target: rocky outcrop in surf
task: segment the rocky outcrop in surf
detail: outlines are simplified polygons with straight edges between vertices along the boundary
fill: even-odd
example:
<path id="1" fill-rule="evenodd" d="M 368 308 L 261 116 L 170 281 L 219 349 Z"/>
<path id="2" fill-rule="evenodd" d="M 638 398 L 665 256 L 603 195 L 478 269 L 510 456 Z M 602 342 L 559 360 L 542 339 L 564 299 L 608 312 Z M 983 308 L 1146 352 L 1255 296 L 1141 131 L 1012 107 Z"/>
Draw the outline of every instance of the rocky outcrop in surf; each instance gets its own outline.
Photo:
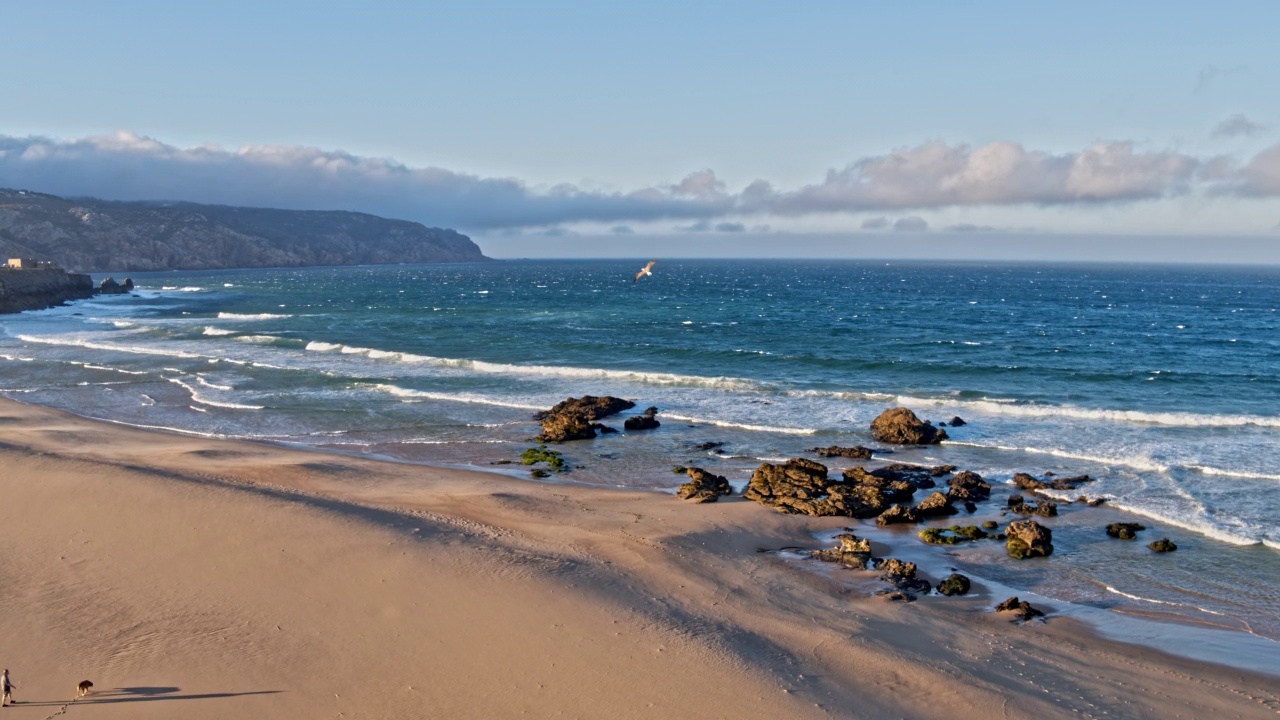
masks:
<path id="1" fill-rule="evenodd" d="M 592 421 L 635 407 L 635 402 L 610 396 L 596 396 L 586 395 L 581 398 L 571 397 L 549 409 L 535 414 L 534 419 L 541 421 L 542 433 L 537 437 L 537 441 L 556 443 L 596 437 L 597 431 L 608 432 L 613 430 Z"/>
<path id="2" fill-rule="evenodd" d="M 880 442 L 895 444 L 935 444 L 948 439 L 946 431 L 938 428 L 920 419 L 909 408 L 900 407 L 886 410 L 873 421 L 870 426 L 874 439 Z"/>

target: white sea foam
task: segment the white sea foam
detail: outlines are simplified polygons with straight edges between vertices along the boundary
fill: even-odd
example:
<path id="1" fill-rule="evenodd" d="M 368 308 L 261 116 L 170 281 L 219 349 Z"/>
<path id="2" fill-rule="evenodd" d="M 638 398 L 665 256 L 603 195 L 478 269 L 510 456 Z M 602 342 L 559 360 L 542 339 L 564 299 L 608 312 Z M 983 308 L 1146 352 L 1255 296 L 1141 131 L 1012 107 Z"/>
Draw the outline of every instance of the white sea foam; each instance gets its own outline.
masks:
<path id="1" fill-rule="evenodd" d="M 1263 537 L 1244 535 L 1221 527 L 1205 520 L 1199 520 L 1183 515 L 1161 512 L 1149 507 L 1119 499 L 1108 498 L 1107 504 L 1114 508 L 1203 535 L 1212 539 L 1235 545 L 1246 546 L 1257 545 L 1263 542 Z"/>
<path id="2" fill-rule="evenodd" d="M 1104 585 L 1105 589 L 1109 592 L 1137 601 L 1155 604 L 1167 605 L 1176 607 L 1193 609 L 1202 612 L 1218 616 L 1225 616 L 1225 613 L 1185 604 L 1143 597 L 1122 591 L 1109 585 Z"/>
<path id="3" fill-rule="evenodd" d="M 372 359 L 403 362 L 410 364 L 426 364 L 442 367 L 462 369 L 481 373 L 588 379 L 599 379 L 652 385 L 705 387 L 736 390 L 753 389 L 759 387 L 755 382 L 738 378 L 685 375 L 668 373 L 559 366 L 505 364 L 478 360 L 436 357 L 317 341 L 311 341 L 305 346 L 306 350 L 317 352 L 336 352 L 349 355 L 363 355 Z"/>
<path id="4" fill-rule="evenodd" d="M 141 375 L 147 375 L 151 373 L 144 371 L 136 371 L 128 370 L 106 366 L 97 365 L 89 363 L 72 362 L 69 364 L 78 365 L 88 369 L 107 371 L 136 376 Z"/>
<path id="5" fill-rule="evenodd" d="M 259 344 L 271 344 L 282 339 L 278 336 L 266 335 L 244 335 L 235 338 L 235 341 Z"/>
<path id="6" fill-rule="evenodd" d="M 410 389 L 388 384 L 377 384 L 372 386 L 378 390 L 400 398 L 432 400 L 486 405 L 531 410 L 539 410 L 546 409 L 540 406 L 524 404 L 469 394 L 449 393 L 442 393 Z"/>
<path id="7" fill-rule="evenodd" d="M 206 378 L 200 375 L 196 376 L 198 382 L 202 385 L 216 390 L 229 391 L 233 391 L 235 388 L 231 386 L 216 384 L 207 380 Z"/>
<path id="8" fill-rule="evenodd" d="M 200 394 L 197 388 L 179 378 L 164 378 L 167 380 L 184 388 L 190 394 L 192 401 L 204 405 L 228 409 L 249 410 L 262 410 L 265 406 L 219 401 L 210 399 Z"/>
<path id="9" fill-rule="evenodd" d="M 812 428 L 792 428 L 776 426 L 765 426 L 734 422 L 725 420 L 709 419 L 670 413 L 663 413 L 663 417 L 685 422 L 758 432 L 764 432 L 804 436 L 816 434 L 819 430 Z"/>
<path id="10" fill-rule="evenodd" d="M 186 292 L 202 292 L 205 288 L 198 286 L 162 286 L 161 290 L 165 291 Z"/>
<path id="11" fill-rule="evenodd" d="M 1110 457 L 1050 448 L 1020 447 L 962 441 L 947 440 L 948 445 L 1043 455 L 1109 466 L 1122 466 L 1145 472 L 1167 473 L 1171 470 L 1169 466 L 1141 456 L 1121 457 Z"/>
<path id="12" fill-rule="evenodd" d="M 293 317 L 293 314 L 273 314 L 269 313 L 249 314 L 245 314 L 226 312 L 218 312 L 218 319 L 243 320 L 249 321 L 260 320 L 285 319 Z"/>
<path id="13" fill-rule="evenodd" d="M 923 406 L 948 409 L 959 408 L 991 415 L 1034 418 L 1064 418 L 1122 424 L 1155 425 L 1182 427 L 1238 427 L 1251 425 L 1263 427 L 1280 427 L 1280 416 L 1241 415 L 1229 414 L 1204 414 L 1184 412 L 1162 412 L 1089 408 L 1067 405 L 1028 404 L 996 399 L 970 400 L 898 396 L 897 403 L 907 406 Z"/>
<path id="14" fill-rule="evenodd" d="M 16 338 L 25 342 L 58 346 L 81 347 L 89 349 L 102 350 L 144 355 L 189 359 L 199 359 L 207 357 L 203 355 L 174 350 L 165 350 L 151 347 L 129 346 L 91 341 L 73 337 L 20 335 Z"/>
<path id="15" fill-rule="evenodd" d="M 1280 481 L 1280 474 L 1274 474 L 1244 471 L 1230 470 L 1200 465 L 1189 465 L 1189 469 L 1208 475 L 1263 480 L 1273 480 Z"/>
<path id="16" fill-rule="evenodd" d="M 209 336 L 223 336 L 235 334 L 235 331 L 214 326 L 206 326 L 203 331 L 203 334 Z"/>

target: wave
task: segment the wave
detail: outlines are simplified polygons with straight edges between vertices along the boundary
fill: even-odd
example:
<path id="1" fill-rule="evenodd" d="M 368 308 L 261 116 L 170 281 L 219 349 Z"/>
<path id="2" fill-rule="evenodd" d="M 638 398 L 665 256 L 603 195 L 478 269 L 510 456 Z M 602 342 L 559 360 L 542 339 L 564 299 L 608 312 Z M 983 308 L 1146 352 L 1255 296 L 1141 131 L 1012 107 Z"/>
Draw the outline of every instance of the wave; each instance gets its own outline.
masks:
<path id="1" fill-rule="evenodd" d="M 26 342 L 59 346 L 77 347 L 126 353 L 186 359 L 209 359 L 209 356 L 175 350 L 164 350 L 153 348 L 137 346 L 125 346 L 72 338 L 68 339 L 27 335 L 18 335 L 17 339 Z"/>
<path id="2" fill-rule="evenodd" d="M 1163 412 L 1091 408 L 1069 405 L 1028 404 L 1001 399 L 972 400 L 900 396 L 895 399 L 899 404 L 945 408 L 965 408 L 990 415 L 1037 418 L 1065 418 L 1126 424 L 1153 425 L 1180 427 L 1240 427 L 1249 425 L 1280 428 L 1280 417 L 1273 416 L 1221 414 L 1205 414 L 1186 412 Z"/>
<path id="3" fill-rule="evenodd" d="M 167 380 L 184 388 L 190 394 L 192 401 L 200 404 L 228 409 L 247 410 L 262 410 L 265 406 L 211 400 L 201 395 L 197 388 L 185 382 L 180 378 L 164 378 Z"/>
<path id="4" fill-rule="evenodd" d="M 315 352 L 336 352 L 349 355 L 363 355 L 372 359 L 401 362 L 409 364 L 424 364 L 491 374 L 528 375 L 582 379 L 599 379 L 655 385 L 691 386 L 735 390 L 746 390 L 760 387 L 757 382 L 739 378 L 702 376 L 655 372 L 560 366 L 508 364 L 469 359 L 445 358 L 319 341 L 309 341 L 304 349 Z"/>
<path id="5" fill-rule="evenodd" d="M 1196 533 L 1215 540 L 1238 546 L 1251 546 L 1264 544 L 1264 540 L 1261 536 L 1253 537 L 1228 530 L 1204 521 L 1198 521 L 1182 516 L 1159 512 L 1143 506 L 1108 497 L 1107 504 L 1111 507 L 1136 515 Z"/>
<path id="6" fill-rule="evenodd" d="M 151 373 L 144 371 L 136 371 L 128 370 L 106 366 L 91 364 L 93 363 L 71 361 L 70 364 L 80 366 L 87 369 L 107 371 L 136 376 L 143 375 L 148 375 Z"/>
<path id="7" fill-rule="evenodd" d="M 1106 591 L 1137 601 L 1155 604 L 1167 605 L 1176 607 L 1193 609 L 1202 612 L 1218 616 L 1227 616 L 1223 613 L 1205 608 L 1180 603 L 1143 597 L 1125 592 L 1108 585 L 1104 585 Z"/>
<path id="8" fill-rule="evenodd" d="M 1119 465 L 1140 471 L 1163 473 L 1168 473 L 1171 467 L 1148 458 L 1138 456 L 1121 458 L 1101 456 L 1050 448 L 1021 447 L 963 441 L 947 440 L 946 445 L 1012 452 L 1023 452 L 1110 466 Z"/>
<path id="9" fill-rule="evenodd" d="M 162 286 L 161 290 L 165 291 L 182 292 L 201 292 L 205 290 L 205 288 L 198 286 Z"/>
<path id="10" fill-rule="evenodd" d="M 202 385 L 216 390 L 229 391 L 233 391 L 235 388 L 231 386 L 215 384 L 209 381 L 201 375 L 196 376 L 198 382 Z"/>
<path id="11" fill-rule="evenodd" d="M 663 413 L 663 417 L 686 422 L 702 424 L 718 427 L 760 432 L 776 433 L 790 435 L 800 435 L 804 436 L 817 434 L 818 430 L 813 428 L 792 428 L 776 426 L 763 426 L 722 420 L 708 419 L 669 413 Z"/>
<path id="12" fill-rule="evenodd" d="M 283 319 L 292 318 L 293 314 L 273 314 L 269 313 L 251 314 L 245 314 L 226 312 L 218 312 L 217 319 L 244 320 L 262 320 Z"/>
<path id="13" fill-rule="evenodd" d="M 235 338 L 236 341 L 259 344 L 271 344 L 284 339 L 278 336 L 268 335 L 243 335 Z"/>
<path id="14" fill-rule="evenodd" d="M 1208 475 L 1230 477 L 1235 477 L 1245 479 L 1268 480 L 1273 480 L 1280 481 L 1280 474 L 1274 474 L 1244 471 L 1228 470 L 1209 466 L 1197 465 L 1188 465 L 1188 469 Z"/>
<path id="15" fill-rule="evenodd" d="M 372 388 L 391 395 L 407 399 L 421 399 L 495 406 L 537 411 L 546 409 L 541 406 L 529 405 L 489 398 L 475 395 L 444 393 L 416 390 L 388 384 L 374 384 Z"/>
<path id="16" fill-rule="evenodd" d="M 235 331 L 214 326 L 208 326 L 203 329 L 203 334 L 209 336 L 223 336 L 235 334 Z"/>

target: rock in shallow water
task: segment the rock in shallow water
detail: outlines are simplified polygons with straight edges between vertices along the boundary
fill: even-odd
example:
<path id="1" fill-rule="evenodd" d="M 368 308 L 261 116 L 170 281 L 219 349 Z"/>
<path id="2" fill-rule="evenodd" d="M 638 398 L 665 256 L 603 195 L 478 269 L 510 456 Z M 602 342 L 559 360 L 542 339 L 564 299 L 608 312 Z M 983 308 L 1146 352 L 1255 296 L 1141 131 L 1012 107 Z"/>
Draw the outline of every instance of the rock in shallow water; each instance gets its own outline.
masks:
<path id="1" fill-rule="evenodd" d="M 872 422 L 870 428 L 875 439 L 880 442 L 899 444 L 936 444 L 948 438 L 946 432 L 921 420 L 909 409 L 900 407 L 886 410 Z"/>

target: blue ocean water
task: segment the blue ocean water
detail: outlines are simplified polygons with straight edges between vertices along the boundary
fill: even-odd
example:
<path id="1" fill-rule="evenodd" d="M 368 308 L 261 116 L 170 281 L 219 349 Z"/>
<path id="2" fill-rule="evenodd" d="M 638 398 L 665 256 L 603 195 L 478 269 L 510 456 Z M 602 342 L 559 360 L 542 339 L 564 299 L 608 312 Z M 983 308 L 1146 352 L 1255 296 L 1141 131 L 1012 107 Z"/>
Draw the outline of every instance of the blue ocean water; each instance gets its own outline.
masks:
<path id="1" fill-rule="evenodd" d="M 1006 584 L 1100 607 L 1165 614 L 1280 639 L 1280 313 L 1280 268 L 659 260 L 651 277 L 631 282 L 642 261 L 516 261 L 476 264 L 165 273 L 134 276 L 139 292 L 0 319 L 0 394 L 124 423 L 220 436 L 269 440 L 430 463 L 523 471 L 493 462 L 515 459 L 539 430 L 531 414 L 570 396 L 610 394 L 659 408 L 660 430 L 606 436 L 560 447 L 575 469 L 561 480 L 667 491 L 680 484 L 671 467 L 693 463 L 743 483 L 760 463 L 802 455 L 812 446 L 872 444 L 867 425 L 885 408 L 902 404 L 935 421 L 965 418 L 942 446 L 898 451 L 892 460 L 971 468 L 999 486 L 1018 472 L 1092 475 L 1097 480 L 1082 491 L 1107 498 L 1108 508 L 1067 512 L 1055 520 L 1056 574 L 1000 561 L 991 547 L 954 550 L 949 561 Z M 1097 529 L 1120 513 L 1136 514 L 1151 526 L 1139 544 L 1107 540 Z M 1169 556 L 1152 555 L 1144 543 L 1168 535 L 1183 548 Z M 694 449 L 703 442 L 724 442 L 719 452 Z"/>

